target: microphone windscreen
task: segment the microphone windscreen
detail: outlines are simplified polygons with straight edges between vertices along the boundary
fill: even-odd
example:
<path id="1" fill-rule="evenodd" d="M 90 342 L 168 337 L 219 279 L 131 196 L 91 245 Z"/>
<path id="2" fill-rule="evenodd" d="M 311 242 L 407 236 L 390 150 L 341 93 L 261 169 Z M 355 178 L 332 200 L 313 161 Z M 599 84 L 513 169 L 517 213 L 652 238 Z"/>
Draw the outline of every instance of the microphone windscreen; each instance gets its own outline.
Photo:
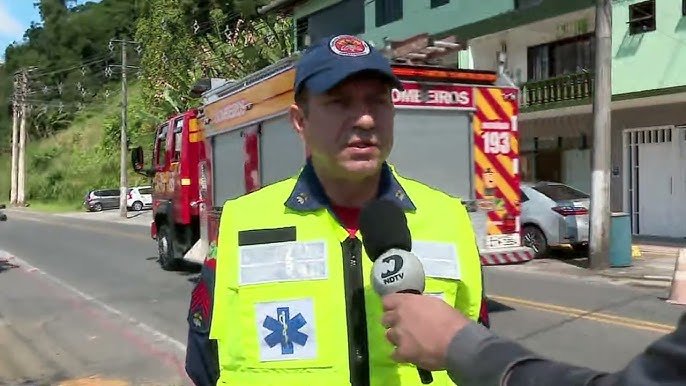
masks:
<path id="1" fill-rule="evenodd" d="M 407 224 L 407 219 L 403 210 L 397 205 L 389 200 L 381 199 L 377 199 L 370 202 L 361 209 L 359 221 L 359 228 L 365 250 L 370 259 L 374 261 L 382 254 L 390 249 L 396 248 L 407 251 L 411 251 L 412 244 L 410 231 Z"/>

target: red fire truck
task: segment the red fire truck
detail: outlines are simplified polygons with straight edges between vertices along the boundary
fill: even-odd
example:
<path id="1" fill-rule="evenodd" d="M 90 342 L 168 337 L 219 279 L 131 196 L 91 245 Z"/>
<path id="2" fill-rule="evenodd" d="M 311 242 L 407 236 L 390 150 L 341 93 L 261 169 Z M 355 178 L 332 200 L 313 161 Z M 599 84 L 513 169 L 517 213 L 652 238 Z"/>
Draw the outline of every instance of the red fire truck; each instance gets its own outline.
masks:
<path id="1" fill-rule="evenodd" d="M 214 252 L 222 203 L 296 174 L 303 164 L 306 154 L 288 119 L 288 108 L 293 102 L 294 65 L 297 55 L 283 60 L 244 78 L 209 90 L 203 96 L 203 106 L 170 118 L 157 128 L 151 168 L 145 170 L 143 152 L 139 147 L 132 152 L 133 169 L 153 177 L 154 197 L 151 236 L 158 241 L 161 266 L 165 269 L 175 269 L 182 260 L 201 263 Z M 530 248 L 521 245 L 519 216 L 520 212 L 518 129 L 518 89 L 498 86 L 496 72 L 456 69 L 429 65 L 393 64 L 393 70 L 403 83 L 405 91 L 393 91 L 392 98 L 396 107 L 394 147 L 389 161 L 401 175 L 419 180 L 462 199 L 470 214 L 484 266 L 532 260 L 534 253 Z"/>

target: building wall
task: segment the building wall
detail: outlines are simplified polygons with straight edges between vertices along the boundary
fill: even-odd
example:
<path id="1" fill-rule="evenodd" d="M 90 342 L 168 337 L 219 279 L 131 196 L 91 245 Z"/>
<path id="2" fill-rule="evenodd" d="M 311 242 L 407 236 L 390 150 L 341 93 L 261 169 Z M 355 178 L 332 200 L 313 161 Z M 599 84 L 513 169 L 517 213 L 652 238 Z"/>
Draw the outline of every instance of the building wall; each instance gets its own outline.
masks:
<path id="1" fill-rule="evenodd" d="M 613 94 L 619 94 L 686 85 L 686 18 L 682 13 L 682 0 L 656 0 L 656 30 L 634 35 L 629 35 L 629 5 L 641 2 L 643 0 L 624 0 L 613 2 L 613 28 L 612 32 L 613 66 L 612 80 Z"/>
<path id="2" fill-rule="evenodd" d="M 527 48 L 533 46 L 547 43 L 592 32 L 595 28 L 594 9 L 588 8 L 583 10 L 554 17 L 527 25 L 489 35 L 476 38 L 469 41 L 469 50 L 461 55 L 460 60 L 461 67 L 495 71 L 497 67 L 497 54 L 501 49 L 502 44 L 506 45 L 507 59 L 506 69 L 515 82 L 522 83 L 527 81 Z"/>
<path id="3" fill-rule="evenodd" d="M 377 45 L 381 45 L 384 37 L 394 40 L 400 40 L 423 33 L 436 34 L 447 30 L 491 17 L 495 15 L 513 10 L 514 1 L 510 0 L 451 0 L 448 4 L 435 8 L 430 8 L 430 0 L 403 0 L 403 19 L 379 27 L 375 26 L 375 1 L 366 1 L 365 10 L 365 20 L 366 30 L 362 37 L 373 42 Z"/>
<path id="4" fill-rule="evenodd" d="M 366 40 L 370 40 L 376 45 L 382 45 L 384 37 L 394 40 L 401 40 L 422 33 L 436 34 L 463 25 L 486 19 L 492 16 L 513 10 L 514 0 L 452 0 L 447 4 L 431 9 L 429 0 L 403 0 L 403 19 L 376 28 L 375 21 L 375 1 L 365 1 L 365 33 L 360 36 Z M 293 14 L 295 20 L 311 14 L 345 0 L 311 0 L 296 7 Z"/>
<path id="5" fill-rule="evenodd" d="M 293 14 L 295 20 L 300 18 L 314 13 L 320 10 L 331 6 L 345 0 L 310 0 L 295 7 Z"/>

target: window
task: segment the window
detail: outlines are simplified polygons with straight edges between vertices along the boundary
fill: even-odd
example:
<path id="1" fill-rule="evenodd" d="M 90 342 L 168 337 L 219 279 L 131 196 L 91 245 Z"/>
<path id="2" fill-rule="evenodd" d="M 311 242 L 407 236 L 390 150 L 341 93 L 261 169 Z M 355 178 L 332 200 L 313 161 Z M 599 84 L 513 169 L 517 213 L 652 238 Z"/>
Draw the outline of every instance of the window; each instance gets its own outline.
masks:
<path id="1" fill-rule="evenodd" d="M 321 10 L 296 20 L 296 39 L 297 49 L 301 50 L 313 43 L 326 36 L 344 34 L 356 35 L 364 33 L 365 29 L 365 20 L 364 11 L 365 3 L 370 0 L 342 0 L 334 5 Z"/>
<path id="2" fill-rule="evenodd" d="M 108 190 L 104 190 L 98 191 L 96 192 L 96 196 L 101 197 L 119 197 L 120 195 L 120 190 L 116 189 L 112 189 Z"/>
<path id="3" fill-rule="evenodd" d="M 514 6 L 515 10 L 524 10 L 538 5 L 543 1 L 541 0 L 514 0 Z"/>
<path id="4" fill-rule="evenodd" d="M 655 0 L 651 0 L 629 5 L 629 31 L 630 35 L 639 34 L 656 30 Z"/>
<path id="5" fill-rule="evenodd" d="M 141 195 L 152 195 L 153 193 L 153 189 L 151 188 L 140 188 L 139 191 Z"/>
<path id="6" fill-rule="evenodd" d="M 432 8 L 436 8 L 449 3 L 451 1 L 449 0 L 431 0 L 430 3 L 430 7 Z"/>
<path id="7" fill-rule="evenodd" d="M 562 201 L 571 200 L 586 199 L 591 197 L 585 193 L 563 184 L 539 184 L 532 187 L 537 191 L 543 194 L 551 199 L 555 201 Z"/>
<path id="8" fill-rule="evenodd" d="M 308 27 L 309 23 L 309 17 L 304 17 L 296 20 L 296 47 L 299 49 L 303 49 L 307 47 L 311 44 L 311 38 Z"/>
<path id="9" fill-rule="evenodd" d="M 181 159 L 182 137 L 182 133 L 184 122 L 184 118 L 182 117 L 175 120 L 174 137 L 174 151 L 173 155 L 172 162 L 177 162 Z"/>
<path id="10" fill-rule="evenodd" d="M 403 18 L 403 0 L 375 0 L 375 20 L 376 28 L 390 23 L 399 20 Z"/>
<path id="11" fill-rule="evenodd" d="M 169 125 L 170 124 L 166 123 L 158 129 L 158 134 L 156 138 L 155 149 L 155 156 L 157 166 L 162 166 L 166 165 L 166 156 L 167 144 L 166 142 Z"/>
<path id="12" fill-rule="evenodd" d="M 529 200 L 529 197 L 524 193 L 526 192 L 522 191 L 520 193 L 520 201 L 521 203 L 525 202 Z"/>
<path id="13" fill-rule="evenodd" d="M 532 81 L 548 79 L 560 76 L 585 72 L 592 72 L 595 53 L 595 40 L 592 34 L 586 34 L 579 36 L 528 48 L 527 56 L 528 72 L 528 80 Z"/>

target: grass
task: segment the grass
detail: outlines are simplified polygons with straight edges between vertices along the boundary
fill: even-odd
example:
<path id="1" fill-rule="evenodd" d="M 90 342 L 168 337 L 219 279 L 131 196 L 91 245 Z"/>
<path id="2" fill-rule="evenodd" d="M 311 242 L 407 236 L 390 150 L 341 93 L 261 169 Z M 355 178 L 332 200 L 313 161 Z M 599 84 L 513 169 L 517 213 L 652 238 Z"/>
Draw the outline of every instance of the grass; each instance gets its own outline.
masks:
<path id="1" fill-rule="evenodd" d="M 31 209 L 49 212 L 62 212 L 80 210 L 86 192 L 96 189 L 115 189 L 119 187 L 119 149 L 118 130 L 110 130 L 108 139 L 108 127 L 119 127 L 121 96 L 114 94 L 107 99 L 93 104 L 80 113 L 69 128 L 44 139 L 27 142 L 26 159 L 26 197 Z M 0 196 L 0 203 L 9 201 L 10 181 L 10 154 L 2 154 L 0 158 Z M 136 83 L 129 88 L 129 107 L 142 104 L 140 88 Z M 129 185 L 148 183 L 141 176 L 129 169 Z M 137 133 L 137 123 L 129 110 L 130 131 Z M 141 134 L 132 139 L 132 146 L 138 145 L 138 140 L 150 136 L 151 143 L 152 134 Z"/>
<path id="2" fill-rule="evenodd" d="M 27 209 L 41 212 L 50 213 L 63 213 L 80 211 L 84 211 L 84 210 L 81 204 L 76 204 L 72 202 L 50 202 L 32 201 Z"/>

